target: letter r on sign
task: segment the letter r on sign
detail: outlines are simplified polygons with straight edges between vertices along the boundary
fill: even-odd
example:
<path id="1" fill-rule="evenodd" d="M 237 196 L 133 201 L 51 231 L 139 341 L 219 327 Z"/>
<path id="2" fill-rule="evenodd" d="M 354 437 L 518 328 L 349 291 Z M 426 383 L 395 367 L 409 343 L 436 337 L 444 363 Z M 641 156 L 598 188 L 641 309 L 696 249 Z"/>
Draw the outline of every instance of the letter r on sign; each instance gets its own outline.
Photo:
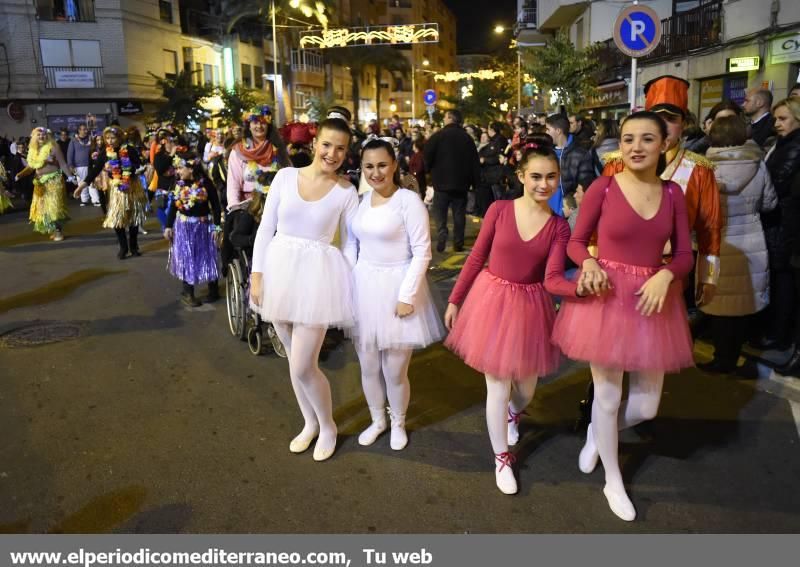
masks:
<path id="1" fill-rule="evenodd" d="M 630 38 L 631 42 L 635 42 L 639 36 L 643 34 L 646 28 L 645 23 L 639 20 L 635 20 L 631 22 L 631 27 Z"/>

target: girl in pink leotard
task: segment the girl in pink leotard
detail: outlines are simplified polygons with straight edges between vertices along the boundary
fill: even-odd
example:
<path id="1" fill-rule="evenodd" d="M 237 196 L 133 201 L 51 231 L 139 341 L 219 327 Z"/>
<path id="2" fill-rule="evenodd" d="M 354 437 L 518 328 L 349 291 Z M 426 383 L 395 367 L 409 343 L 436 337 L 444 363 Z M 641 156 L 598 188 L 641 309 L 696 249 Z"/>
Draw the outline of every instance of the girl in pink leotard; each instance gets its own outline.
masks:
<path id="1" fill-rule="evenodd" d="M 623 124 L 620 144 L 625 170 L 613 177 L 601 177 L 587 189 L 567 251 L 571 259 L 582 268 L 580 283 L 594 292 L 608 292 L 584 302 L 564 302 L 553 331 L 553 341 L 569 358 L 590 362 L 595 394 L 587 440 L 579 458 L 579 468 L 586 473 L 593 471 L 599 456 L 605 469 L 606 481 L 604 493 L 613 512 L 624 521 L 634 520 L 636 512 L 624 489 L 618 461 L 618 429 L 629 427 L 654 417 L 658 408 L 665 372 L 693 366 L 692 344 L 681 287 L 693 264 L 688 220 L 683 192 L 676 183 L 662 181 L 657 174 L 660 156 L 666 149 L 667 127 L 658 115 L 650 112 L 639 112 L 628 117 Z M 621 403 L 623 372 L 631 372 L 630 390 L 627 402 Z M 597 233 L 598 259 L 592 258 L 587 249 L 591 236 Z M 664 265 L 662 255 L 667 240 L 671 243 L 672 261 Z"/>
<path id="2" fill-rule="evenodd" d="M 550 211 L 548 200 L 558 186 L 560 171 L 557 157 L 550 146 L 529 144 L 519 165 L 518 176 L 524 187 L 523 197 L 513 200 L 497 201 L 488 208 L 477 240 L 450 296 L 445 318 L 450 333 L 445 343 L 471 367 L 485 374 L 487 387 L 486 420 L 495 460 L 496 484 L 504 494 L 517 493 L 517 484 L 512 468 L 515 459 L 508 447 L 517 443 L 519 416 L 532 399 L 539 376 L 553 372 L 559 365 L 560 353 L 550 340 L 555 314 L 552 295 L 576 297 L 577 286 L 563 278 L 565 252 L 570 233 L 567 222 Z M 488 257 L 488 270 L 482 269 Z"/>

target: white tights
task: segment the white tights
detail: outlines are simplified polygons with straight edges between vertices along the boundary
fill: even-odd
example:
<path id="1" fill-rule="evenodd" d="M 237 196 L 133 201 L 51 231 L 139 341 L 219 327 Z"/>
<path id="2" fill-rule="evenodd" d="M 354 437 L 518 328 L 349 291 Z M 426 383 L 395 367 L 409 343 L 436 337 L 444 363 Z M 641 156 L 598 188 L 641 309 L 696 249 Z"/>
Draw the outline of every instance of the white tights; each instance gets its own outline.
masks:
<path id="1" fill-rule="evenodd" d="M 318 359 L 327 329 L 318 327 L 311 327 L 297 324 L 275 323 L 274 327 L 287 352 L 292 386 L 305 423 L 303 432 L 308 433 L 319 429 L 319 444 L 331 450 L 335 446 L 337 430 L 332 413 L 332 398 L 329 382 L 318 366 Z"/>
<path id="2" fill-rule="evenodd" d="M 493 451 L 496 454 L 508 452 L 508 415 L 509 407 L 515 413 L 520 413 L 526 408 L 533 398 L 538 380 L 538 376 L 518 382 L 513 382 L 509 380 L 501 380 L 486 373 L 487 398 L 486 403 L 486 415 L 487 427 Z"/>
<path id="3" fill-rule="evenodd" d="M 402 416 L 406 414 L 410 398 L 410 383 L 408 377 L 408 370 L 413 349 L 362 350 L 357 348 L 357 353 L 361 367 L 362 385 L 365 397 L 370 409 L 383 411 L 387 397 L 392 411 L 395 415 Z"/>
<path id="4" fill-rule="evenodd" d="M 618 431 L 628 428 L 655 417 L 659 406 L 664 377 L 664 372 L 654 371 L 631 372 L 628 399 L 621 404 L 623 375 L 623 371 L 590 365 L 594 383 L 594 400 L 592 408 L 592 432 L 605 472 L 606 484 L 614 488 L 622 488 L 623 484 L 618 459 Z"/>

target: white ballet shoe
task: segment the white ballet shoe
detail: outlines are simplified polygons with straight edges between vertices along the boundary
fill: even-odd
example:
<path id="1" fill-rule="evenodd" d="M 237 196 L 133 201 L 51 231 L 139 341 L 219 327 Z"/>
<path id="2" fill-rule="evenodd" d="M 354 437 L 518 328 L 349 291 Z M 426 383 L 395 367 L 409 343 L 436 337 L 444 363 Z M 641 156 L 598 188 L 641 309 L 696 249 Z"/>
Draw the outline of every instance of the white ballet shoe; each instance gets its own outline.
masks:
<path id="1" fill-rule="evenodd" d="M 407 446 L 408 440 L 407 434 L 405 428 L 405 414 L 396 414 L 389 408 L 387 408 L 391 423 L 390 444 L 391 449 L 398 451 L 403 449 Z"/>
<path id="2" fill-rule="evenodd" d="M 515 456 L 509 452 L 504 452 L 499 454 L 495 454 L 495 464 L 496 484 L 500 491 L 508 495 L 512 495 L 517 493 L 518 489 L 512 466 L 516 460 Z"/>
<path id="3" fill-rule="evenodd" d="M 517 413 L 512 410 L 509 404 L 508 411 L 508 418 L 507 441 L 509 446 L 513 446 L 517 444 L 519 440 L 519 426 L 520 418 L 524 413 L 524 411 Z"/>
<path id="4" fill-rule="evenodd" d="M 586 442 L 579 455 L 579 470 L 586 474 L 591 474 L 597 465 L 599 457 L 599 453 L 593 437 L 592 425 L 590 423 L 587 429 L 587 435 Z"/>
<path id="5" fill-rule="evenodd" d="M 337 434 L 337 430 L 334 428 L 332 432 L 320 432 L 313 453 L 313 459 L 316 461 L 324 461 L 331 457 L 334 453 L 336 448 Z"/>
<path id="6" fill-rule="evenodd" d="M 607 499 L 609 507 L 614 514 L 621 519 L 629 522 L 635 520 L 636 516 L 636 511 L 632 503 L 623 489 L 610 489 L 607 484 L 602 491 Z"/>
<path id="7" fill-rule="evenodd" d="M 293 453 L 302 453 L 308 449 L 312 441 L 316 438 L 319 433 L 319 427 L 306 425 L 300 433 L 290 443 L 289 450 Z"/>
<path id="8" fill-rule="evenodd" d="M 363 446 L 368 446 L 373 444 L 377 439 L 387 428 L 387 423 L 386 416 L 382 407 L 377 409 L 370 408 L 370 413 L 372 417 L 372 423 L 359 435 L 358 440 L 359 444 Z"/>

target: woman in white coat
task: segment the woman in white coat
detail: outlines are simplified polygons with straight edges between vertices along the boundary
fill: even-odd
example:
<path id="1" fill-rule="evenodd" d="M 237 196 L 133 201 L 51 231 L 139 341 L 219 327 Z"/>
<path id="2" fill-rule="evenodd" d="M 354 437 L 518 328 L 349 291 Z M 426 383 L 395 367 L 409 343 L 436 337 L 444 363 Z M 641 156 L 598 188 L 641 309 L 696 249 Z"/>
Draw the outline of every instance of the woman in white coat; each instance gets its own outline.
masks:
<path id="1" fill-rule="evenodd" d="M 376 138 L 366 142 L 362 148 L 361 161 L 363 177 L 371 189 L 364 194 L 351 227 L 360 248 L 354 272 L 354 298 L 356 317 L 354 341 L 361 367 L 362 385 L 373 422 L 359 437 L 359 444 L 369 446 L 388 428 L 384 406 L 388 395 L 391 426 L 390 445 L 393 450 L 402 450 L 406 445 L 405 417 L 410 398 L 408 370 L 413 348 L 422 348 L 442 338 L 444 331 L 427 285 L 426 274 L 431 255 L 430 233 L 428 212 L 416 191 L 401 187 L 397 160 L 392 143 Z"/>
<path id="2" fill-rule="evenodd" d="M 715 175 L 720 192 L 720 203 L 724 221 L 720 257 L 720 279 L 714 300 L 700 309 L 713 318 L 711 328 L 714 347 L 713 361 L 697 366 L 708 372 L 729 373 L 735 371 L 738 358 L 754 314 L 764 309 L 769 304 L 769 268 L 767 248 L 759 213 L 773 210 L 777 205 L 777 197 L 759 146 L 747 138 L 746 126 L 740 117 L 731 116 L 715 119 L 710 131 L 711 146 L 706 155 L 715 165 Z"/>

